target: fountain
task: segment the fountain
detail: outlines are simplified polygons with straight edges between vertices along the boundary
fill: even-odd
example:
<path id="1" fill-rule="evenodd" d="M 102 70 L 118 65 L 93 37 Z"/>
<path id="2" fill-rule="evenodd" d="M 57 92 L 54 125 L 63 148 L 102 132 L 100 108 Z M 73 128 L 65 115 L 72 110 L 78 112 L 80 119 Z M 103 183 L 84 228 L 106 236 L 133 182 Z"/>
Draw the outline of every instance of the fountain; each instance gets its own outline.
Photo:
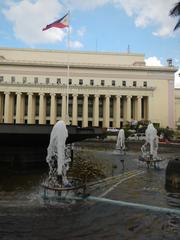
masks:
<path id="1" fill-rule="evenodd" d="M 85 194 L 85 184 L 81 181 L 83 180 L 67 176 L 67 173 L 69 169 L 69 164 L 71 161 L 71 147 L 68 145 L 66 145 L 66 140 L 68 136 L 68 132 L 66 126 L 64 122 L 60 120 L 54 126 L 51 132 L 50 137 L 50 141 L 47 150 L 46 162 L 48 163 L 49 167 L 49 175 L 42 185 L 42 186 L 44 190 L 44 199 L 50 199 L 50 197 L 54 195 L 63 200 L 78 194 L 83 193 L 84 196 Z M 49 192 L 54 194 L 50 196 L 48 196 L 48 195 Z"/>
<path id="2" fill-rule="evenodd" d="M 120 129 L 118 134 L 116 146 L 116 149 L 120 150 L 122 152 L 126 151 L 125 150 L 125 136 L 124 129 Z"/>
<path id="3" fill-rule="evenodd" d="M 117 139 L 116 148 L 118 150 L 120 150 L 120 161 L 122 165 L 122 169 L 124 170 L 125 169 L 124 162 L 125 159 L 124 159 L 123 155 L 125 155 L 125 148 L 126 150 L 125 143 L 125 136 L 124 129 L 120 129 L 118 135 Z"/>
<path id="4" fill-rule="evenodd" d="M 69 168 L 69 163 L 71 160 L 70 156 L 68 153 L 68 148 L 65 144 L 68 136 L 68 132 L 65 123 L 62 121 L 58 121 L 54 126 L 51 132 L 49 145 L 47 149 L 47 155 L 46 160 L 49 166 L 49 176 L 48 181 L 50 185 L 59 186 L 69 186 L 70 184 L 67 178 L 67 172 Z"/>
<path id="5" fill-rule="evenodd" d="M 146 162 L 148 167 L 154 165 L 154 167 L 158 166 L 156 164 L 163 160 L 157 155 L 159 139 L 157 134 L 157 130 L 154 127 L 152 123 L 149 123 L 149 124 L 145 132 L 146 138 L 146 140 L 144 144 L 142 145 L 141 150 L 141 156 L 139 158 L 140 161 Z"/>

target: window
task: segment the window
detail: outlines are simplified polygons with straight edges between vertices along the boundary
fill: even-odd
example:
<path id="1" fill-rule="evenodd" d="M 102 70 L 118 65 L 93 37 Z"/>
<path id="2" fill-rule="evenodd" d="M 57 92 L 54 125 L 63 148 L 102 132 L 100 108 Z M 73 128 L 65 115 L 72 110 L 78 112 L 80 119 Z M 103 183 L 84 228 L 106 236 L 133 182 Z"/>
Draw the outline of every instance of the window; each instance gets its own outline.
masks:
<path id="1" fill-rule="evenodd" d="M 133 86 L 136 87 L 137 86 L 137 82 L 135 81 L 133 81 Z"/>
<path id="2" fill-rule="evenodd" d="M 57 78 L 57 84 L 61 84 L 61 78 Z"/>
<path id="3" fill-rule="evenodd" d="M 69 79 L 69 85 L 72 85 L 72 79 Z"/>
<path id="4" fill-rule="evenodd" d="M 49 78 L 46 78 L 46 84 L 49 84 L 50 80 Z"/>
<path id="5" fill-rule="evenodd" d="M 145 80 L 143 83 L 144 88 L 145 87 L 147 87 L 147 82 Z"/>
<path id="6" fill-rule="evenodd" d="M 27 81 L 27 77 L 24 76 L 22 80 L 23 80 L 23 83 L 26 83 Z"/>
<path id="7" fill-rule="evenodd" d="M 112 86 L 115 86 L 115 80 L 112 80 Z"/>
<path id="8" fill-rule="evenodd" d="M 126 86 L 126 81 L 122 81 L 122 86 Z"/>
<path id="9" fill-rule="evenodd" d="M 92 85 L 94 85 L 94 80 L 90 80 L 90 85 L 94 86 Z"/>
<path id="10" fill-rule="evenodd" d="M 3 82 L 4 78 L 3 76 L 0 76 L 0 82 Z"/>
<path id="11" fill-rule="evenodd" d="M 11 79 L 11 83 L 14 83 L 15 81 L 15 76 L 12 76 Z"/>
<path id="12" fill-rule="evenodd" d="M 83 79 L 79 79 L 79 85 L 83 85 Z"/>
<path id="13" fill-rule="evenodd" d="M 34 77 L 34 83 L 37 84 L 38 82 L 38 77 Z"/>
<path id="14" fill-rule="evenodd" d="M 105 81 L 103 80 L 101 80 L 101 86 L 104 86 L 105 85 Z"/>

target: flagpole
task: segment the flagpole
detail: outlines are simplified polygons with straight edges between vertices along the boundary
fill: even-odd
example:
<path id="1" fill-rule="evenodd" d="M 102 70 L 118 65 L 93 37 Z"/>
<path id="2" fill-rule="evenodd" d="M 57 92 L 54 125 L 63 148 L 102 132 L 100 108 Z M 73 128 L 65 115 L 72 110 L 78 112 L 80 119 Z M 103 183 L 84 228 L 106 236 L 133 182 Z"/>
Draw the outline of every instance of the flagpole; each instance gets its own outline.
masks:
<path id="1" fill-rule="evenodd" d="M 70 48 L 70 11 L 68 11 L 68 30 L 67 45 L 67 87 L 66 91 L 67 89 L 66 96 L 67 99 L 66 104 L 66 123 L 68 126 L 70 122 L 69 121 L 69 78 L 70 66 L 69 62 Z"/>

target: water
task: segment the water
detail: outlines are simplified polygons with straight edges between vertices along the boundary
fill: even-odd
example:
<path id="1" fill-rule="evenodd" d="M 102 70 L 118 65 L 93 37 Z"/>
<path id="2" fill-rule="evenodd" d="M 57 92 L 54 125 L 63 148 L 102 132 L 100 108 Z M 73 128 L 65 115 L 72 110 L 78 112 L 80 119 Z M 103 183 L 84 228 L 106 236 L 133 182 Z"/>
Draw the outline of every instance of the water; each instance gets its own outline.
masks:
<path id="1" fill-rule="evenodd" d="M 42 181 L 48 176 L 48 169 L 43 170 L 15 171 L 2 171 L 0 177 L 0 239 L 16 240 L 23 239 L 39 240 L 43 239 L 64 239 L 68 240 L 81 239 L 86 240 L 102 239 L 107 240 L 111 239 L 115 240 L 124 239 L 130 240 L 149 239 L 157 240 L 162 239 L 180 239 L 180 215 L 147 209 L 120 205 L 109 202 L 97 201 L 92 199 L 88 199 L 64 203 L 56 201 L 44 201 L 42 197 L 43 193 L 41 186 Z M 101 185 L 98 189 L 95 189 L 91 192 L 97 197 L 104 195 L 103 198 L 114 200 L 115 202 L 122 201 L 143 204 L 171 209 L 180 209 L 180 198 L 179 194 L 167 193 L 164 187 L 165 181 L 165 170 L 168 160 L 162 162 L 159 169 L 147 169 L 146 166 L 139 163 L 138 158 L 139 152 L 132 152 L 128 151 L 126 156 L 124 156 L 125 163 L 124 170 L 118 152 L 112 149 L 78 149 L 74 150 L 84 158 L 91 158 L 101 163 L 104 171 L 107 177 L 119 175 L 118 180 L 105 185 Z M 163 157 L 169 158 L 174 156 L 174 153 L 166 153 Z M 117 186 L 112 188 L 113 184 Z"/>
<path id="2" fill-rule="evenodd" d="M 146 138 L 146 140 L 144 144 L 142 145 L 141 150 L 142 154 L 141 156 L 141 160 L 145 161 L 154 160 L 160 160 L 160 159 L 157 153 L 158 149 L 159 138 L 157 134 L 157 129 L 155 129 L 152 123 L 149 123 L 147 128 L 145 132 Z M 156 162 L 153 163 L 156 164 Z"/>
<path id="3" fill-rule="evenodd" d="M 68 132 L 66 126 L 64 122 L 60 120 L 54 125 L 50 135 L 50 140 L 49 145 L 47 149 L 47 154 L 46 161 L 48 162 L 50 171 L 49 172 L 48 184 L 54 184 L 58 186 L 59 184 L 68 185 L 69 183 L 67 179 L 67 172 L 69 168 L 69 163 L 71 160 L 68 155 L 67 157 L 66 151 L 67 153 L 66 148 L 65 143 L 68 136 Z M 61 182 L 60 180 L 56 180 L 62 178 Z"/>

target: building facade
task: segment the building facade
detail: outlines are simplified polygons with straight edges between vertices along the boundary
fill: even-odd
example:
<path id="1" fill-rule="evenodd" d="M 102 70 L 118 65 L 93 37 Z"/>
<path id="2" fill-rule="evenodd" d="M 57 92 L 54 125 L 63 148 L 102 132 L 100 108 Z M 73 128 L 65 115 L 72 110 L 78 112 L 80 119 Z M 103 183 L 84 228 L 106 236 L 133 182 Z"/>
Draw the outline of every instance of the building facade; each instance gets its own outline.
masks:
<path id="1" fill-rule="evenodd" d="M 175 123 L 176 127 L 180 130 L 180 88 L 176 89 L 175 90 Z"/>
<path id="2" fill-rule="evenodd" d="M 53 124 L 60 119 L 67 121 L 67 111 L 71 124 L 84 127 L 90 126 L 111 127 L 120 128 L 128 122 L 144 120 L 156 123 L 160 126 L 174 128 L 178 112 L 174 110 L 178 103 L 175 102 L 174 81 L 174 72 L 177 70 L 171 65 L 164 67 L 151 67 L 145 66 L 144 55 L 142 54 L 124 53 L 126 54 L 114 53 L 84 52 L 72 52 L 28 49 L 20 49 L 0 48 L 0 123 L 30 124 Z"/>

